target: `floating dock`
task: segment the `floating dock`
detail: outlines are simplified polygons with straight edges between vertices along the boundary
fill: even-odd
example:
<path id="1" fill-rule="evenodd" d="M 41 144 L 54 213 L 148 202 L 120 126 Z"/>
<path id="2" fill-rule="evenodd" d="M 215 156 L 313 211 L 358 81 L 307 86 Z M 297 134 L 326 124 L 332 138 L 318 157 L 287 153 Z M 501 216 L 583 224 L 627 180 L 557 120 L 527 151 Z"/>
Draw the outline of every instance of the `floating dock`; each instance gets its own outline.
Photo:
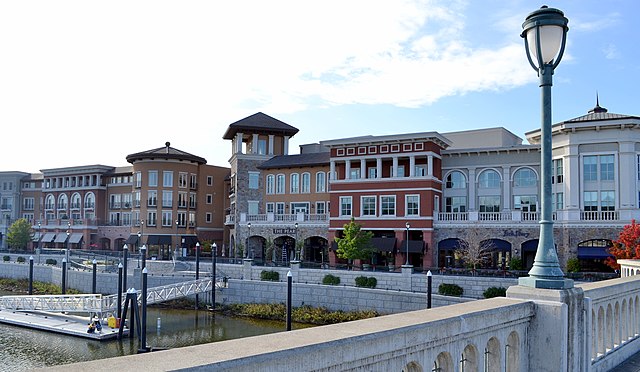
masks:
<path id="1" fill-rule="evenodd" d="M 37 311 L 28 311 L 0 310 L 0 323 L 8 324 L 18 326 L 44 331 L 52 332 L 101 341 L 117 338 L 118 334 L 118 328 L 112 328 L 108 326 L 106 321 L 102 322 L 102 329 L 99 333 L 97 330 L 93 333 L 87 333 L 89 318 L 86 316 L 82 316 L 59 313 L 53 313 Z M 123 337 L 128 334 L 128 328 L 123 329 Z"/>

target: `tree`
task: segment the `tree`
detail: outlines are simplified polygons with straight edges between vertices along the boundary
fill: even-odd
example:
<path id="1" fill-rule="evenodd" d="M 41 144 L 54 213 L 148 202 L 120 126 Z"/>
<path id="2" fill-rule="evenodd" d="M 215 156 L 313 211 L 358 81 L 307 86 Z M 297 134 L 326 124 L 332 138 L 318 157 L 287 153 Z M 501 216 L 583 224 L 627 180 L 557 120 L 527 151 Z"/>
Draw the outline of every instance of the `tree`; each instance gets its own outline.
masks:
<path id="1" fill-rule="evenodd" d="M 463 236 L 458 239 L 458 246 L 454 253 L 466 264 L 470 266 L 475 270 L 478 265 L 482 265 L 490 256 L 495 247 L 491 238 L 486 230 L 476 227 L 472 227 L 464 230 Z"/>
<path id="2" fill-rule="evenodd" d="M 30 241 L 32 241 L 34 235 L 30 223 L 26 219 L 22 218 L 17 220 L 9 227 L 7 235 L 7 243 L 11 250 L 26 250 Z"/>
<path id="3" fill-rule="evenodd" d="M 640 224 L 637 224 L 635 220 L 632 220 L 631 224 L 624 226 L 617 239 L 612 242 L 613 246 L 609 248 L 609 253 L 615 257 L 609 257 L 605 260 L 605 264 L 617 270 L 621 267 L 617 262 L 618 259 L 636 259 L 640 258 Z"/>
<path id="4" fill-rule="evenodd" d="M 355 222 L 355 220 L 352 216 L 350 223 L 343 225 L 343 238 L 335 238 L 337 245 L 336 253 L 339 258 L 351 260 L 358 259 L 369 259 L 375 251 L 375 247 L 372 246 L 371 241 L 373 233 L 369 231 L 363 231 L 361 225 Z"/>

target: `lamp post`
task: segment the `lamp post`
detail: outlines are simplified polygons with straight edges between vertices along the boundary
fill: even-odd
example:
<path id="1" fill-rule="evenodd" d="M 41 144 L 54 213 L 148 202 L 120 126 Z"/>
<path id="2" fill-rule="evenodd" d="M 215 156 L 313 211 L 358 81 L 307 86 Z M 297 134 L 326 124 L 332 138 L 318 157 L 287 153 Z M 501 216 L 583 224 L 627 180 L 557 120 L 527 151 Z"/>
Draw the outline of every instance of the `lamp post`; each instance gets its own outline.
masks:
<path id="1" fill-rule="evenodd" d="M 250 246 L 249 248 L 250 243 L 251 231 L 251 222 L 247 223 L 248 231 L 248 235 L 246 243 L 246 249 L 245 258 L 249 258 L 249 252 Z"/>
<path id="2" fill-rule="evenodd" d="M 199 280 L 199 269 L 200 249 L 200 243 L 196 242 L 195 246 L 195 250 L 196 266 L 195 277 L 196 281 Z M 195 299 L 195 309 L 198 310 L 199 300 L 199 296 L 200 295 L 196 294 Z"/>
<path id="3" fill-rule="evenodd" d="M 409 222 L 406 222 L 405 226 L 406 228 L 406 259 L 405 266 L 409 266 L 409 232 L 410 226 Z"/>
<path id="4" fill-rule="evenodd" d="M 41 223 L 39 220 L 38 225 L 38 241 L 36 243 L 36 249 L 39 249 L 39 242 L 42 238 L 41 233 Z"/>
<path id="5" fill-rule="evenodd" d="M 298 235 L 298 225 L 297 221 L 294 225 L 295 231 L 295 240 L 293 249 L 294 251 L 294 261 L 300 260 L 299 259 L 297 256 Z"/>
<path id="6" fill-rule="evenodd" d="M 212 308 L 215 312 L 216 294 L 215 292 L 216 288 L 216 274 L 217 248 L 217 244 L 214 242 L 212 245 L 212 299 Z"/>
<path id="7" fill-rule="evenodd" d="M 141 235 L 142 237 L 141 231 L 138 231 L 137 235 L 138 237 L 137 246 L 138 250 L 137 261 L 137 267 L 139 270 L 140 266 L 140 251 Z"/>
<path id="8" fill-rule="evenodd" d="M 530 64 L 540 77 L 542 115 L 541 126 L 541 175 L 542 189 L 540 233 L 538 246 L 533 266 L 528 277 L 518 279 L 520 285 L 536 288 L 557 289 L 567 289 L 573 287 L 573 281 L 565 278 L 559 264 L 553 237 L 553 227 L 551 198 L 552 154 L 551 124 L 552 120 L 551 99 L 552 76 L 562 57 L 565 49 L 568 20 L 560 10 L 544 6 L 529 14 L 524 21 L 521 35 L 524 39 L 527 58 Z"/>

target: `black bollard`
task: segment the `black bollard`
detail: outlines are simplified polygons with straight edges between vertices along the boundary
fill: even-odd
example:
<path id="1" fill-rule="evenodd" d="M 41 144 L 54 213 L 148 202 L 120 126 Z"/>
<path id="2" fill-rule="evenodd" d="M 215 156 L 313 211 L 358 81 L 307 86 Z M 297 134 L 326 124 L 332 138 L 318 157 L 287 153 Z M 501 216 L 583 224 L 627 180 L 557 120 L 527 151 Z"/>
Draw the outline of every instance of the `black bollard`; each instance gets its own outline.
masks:
<path id="1" fill-rule="evenodd" d="M 64 296 L 66 293 L 66 273 L 67 263 L 66 258 L 63 258 L 62 263 L 62 275 L 61 292 Z"/>
<path id="2" fill-rule="evenodd" d="M 146 245 L 143 245 L 140 249 L 140 253 L 142 260 L 141 269 L 144 269 L 146 266 L 146 252 L 147 250 Z"/>
<path id="3" fill-rule="evenodd" d="M 199 273 L 200 253 L 200 245 L 198 241 L 195 246 L 196 266 L 195 279 L 199 281 Z M 195 309 L 198 310 L 199 302 L 199 296 L 197 293 L 195 296 Z"/>
<path id="4" fill-rule="evenodd" d="M 429 270 L 427 274 L 427 307 L 429 310 L 432 306 L 432 274 L 430 270 Z"/>
<path id="5" fill-rule="evenodd" d="M 287 306 L 286 323 L 287 331 L 291 331 L 291 318 L 292 296 L 292 275 L 290 270 L 287 274 Z"/>
<path id="6" fill-rule="evenodd" d="M 215 311 L 216 301 L 216 275 L 217 247 L 216 243 L 212 243 L 212 261 L 213 259 L 212 266 L 212 310 Z"/>
<path id="7" fill-rule="evenodd" d="M 121 320 L 122 312 L 122 278 L 123 268 L 122 264 L 118 264 L 118 280 L 117 301 L 117 318 Z"/>
<path id="8" fill-rule="evenodd" d="M 94 259 L 92 262 L 92 269 L 93 273 L 92 282 L 92 293 L 95 294 L 97 293 L 97 261 Z"/>
<path id="9" fill-rule="evenodd" d="M 123 275 L 122 282 L 123 280 L 122 288 L 125 292 L 126 291 L 128 290 L 127 283 L 127 275 L 128 269 L 127 271 L 128 257 L 128 246 L 125 244 L 123 247 Z"/>
<path id="10" fill-rule="evenodd" d="M 28 293 L 29 295 L 33 295 L 33 276 L 34 264 L 34 260 L 33 256 L 30 256 L 29 261 L 29 282 Z"/>
<path id="11" fill-rule="evenodd" d="M 138 352 L 138 353 L 150 351 L 149 350 L 146 343 L 146 333 L 147 311 L 147 294 L 148 288 L 147 277 L 148 273 L 146 268 L 142 268 L 142 282 L 141 305 L 142 310 L 141 319 L 141 323 L 139 331 L 141 336 L 140 346 Z"/>

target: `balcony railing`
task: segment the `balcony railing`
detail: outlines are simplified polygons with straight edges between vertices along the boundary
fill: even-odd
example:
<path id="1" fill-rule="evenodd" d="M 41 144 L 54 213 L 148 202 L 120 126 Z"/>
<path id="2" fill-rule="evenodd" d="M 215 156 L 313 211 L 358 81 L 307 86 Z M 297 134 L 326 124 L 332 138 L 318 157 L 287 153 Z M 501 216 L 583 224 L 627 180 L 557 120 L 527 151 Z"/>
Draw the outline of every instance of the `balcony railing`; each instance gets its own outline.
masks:
<path id="1" fill-rule="evenodd" d="M 227 215 L 226 214 L 225 220 L 225 224 L 229 225 L 230 224 L 235 224 L 235 215 L 231 214 Z"/>
<path id="2" fill-rule="evenodd" d="M 329 214 L 310 214 L 306 213 L 288 214 L 277 214 L 273 213 L 261 214 L 250 214 L 240 213 L 240 224 L 250 222 L 253 224 L 275 224 L 304 223 L 311 224 L 315 223 L 328 224 L 329 220 Z M 235 220 L 233 215 L 227 215 L 226 224 L 234 224 Z"/>
<path id="3" fill-rule="evenodd" d="M 581 221 L 616 221 L 620 219 L 618 211 L 581 211 L 580 216 Z"/>
<path id="4" fill-rule="evenodd" d="M 449 224 L 482 223 L 490 224 L 497 223 L 501 224 L 510 223 L 537 224 L 541 218 L 541 212 L 523 212 L 519 210 L 512 211 L 492 212 L 439 212 L 434 214 L 436 224 Z M 553 221 L 564 222 L 573 221 L 578 222 L 619 221 L 623 220 L 625 221 L 639 218 L 638 213 L 626 212 L 622 217 L 620 211 L 568 211 L 554 211 L 552 214 Z"/>

